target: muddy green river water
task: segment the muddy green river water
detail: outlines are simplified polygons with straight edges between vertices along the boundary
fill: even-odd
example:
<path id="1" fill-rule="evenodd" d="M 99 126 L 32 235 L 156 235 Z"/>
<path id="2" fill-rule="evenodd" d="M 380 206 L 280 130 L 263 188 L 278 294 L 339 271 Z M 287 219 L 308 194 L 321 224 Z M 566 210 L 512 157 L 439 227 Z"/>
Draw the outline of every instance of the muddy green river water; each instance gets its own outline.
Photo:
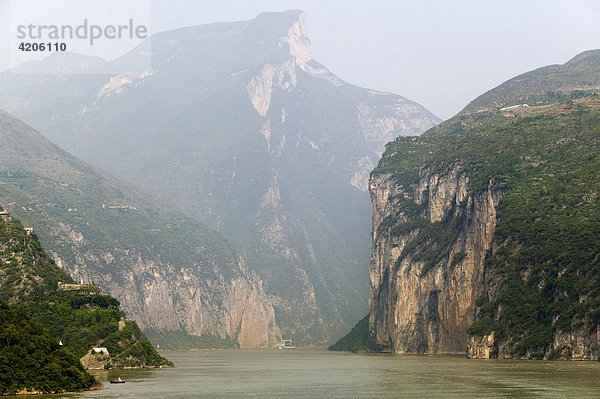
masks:
<path id="1" fill-rule="evenodd" d="M 165 351 L 161 353 L 176 364 L 176 368 L 155 370 L 120 370 L 119 375 L 128 382 L 119 385 L 109 384 L 107 380 L 116 377 L 116 371 L 94 373 L 104 383 L 106 390 L 62 395 L 66 398 L 438 398 L 600 398 L 600 362 L 557 362 L 502 360 L 470 360 L 458 357 L 434 356 L 395 356 L 384 354 L 356 354 L 311 350 L 283 350 Z"/>

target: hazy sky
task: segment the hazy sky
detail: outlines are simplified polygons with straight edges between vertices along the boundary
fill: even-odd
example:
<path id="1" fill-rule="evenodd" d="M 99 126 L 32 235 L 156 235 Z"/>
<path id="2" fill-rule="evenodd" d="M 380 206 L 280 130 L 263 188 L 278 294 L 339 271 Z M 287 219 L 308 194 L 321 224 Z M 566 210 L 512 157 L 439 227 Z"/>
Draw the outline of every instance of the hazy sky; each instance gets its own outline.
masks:
<path id="1" fill-rule="evenodd" d="M 600 0 L 411 0 L 380 1 L 246 0 L 151 0 L 152 33 L 184 26 L 226 21 L 253 19 L 261 11 L 306 10 L 308 21 L 308 33 L 312 43 L 313 57 L 346 81 L 360 86 L 397 93 L 422 104 L 441 118 L 448 118 L 456 113 L 475 97 L 517 74 L 545 65 L 565 62 L 582 51 L 600 47 Z M 43 12 L 57 13 L 57 17 L 70 11 L 62 8 Z M 114 13 L 124 12 L 116 7 Z M 86 3 L 79 0 L 72 3 Z"/>
<path id="2" fill-rule="evenodd" d="M 312 44 L 314 57 L 343 79 L 356 85 L 397 93 L 420 103 L 442 118 L 447 118 L 455 114 L 476 96 L 520 73 L 548 64 L 563 63 L 582 51 L 600 47 L 600 0 L 436 0 L 342 1 L 282 0 L 245 1 L 225 0 L 210 2 L 192 2 L 181 0 L 160 1 L 153 2 L 153 32 L 184 24 L 205 23 L 217 21 L 249 19 L 263 10 L 301 9 L 307 12 L 309 34 Z"/>

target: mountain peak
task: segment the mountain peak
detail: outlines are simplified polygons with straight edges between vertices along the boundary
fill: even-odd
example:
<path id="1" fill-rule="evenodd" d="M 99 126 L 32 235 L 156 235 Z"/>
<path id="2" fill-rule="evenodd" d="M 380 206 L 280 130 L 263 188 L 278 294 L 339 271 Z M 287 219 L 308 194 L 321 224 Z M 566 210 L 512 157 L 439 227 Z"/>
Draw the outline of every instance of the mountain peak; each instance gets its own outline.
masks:
<path id="1" fill-rule="evenodd" d="M 301 18 L 301 16 L 305 16 L 306 13 L 302 10 L 288 10 L 283 12 L 271 11 L 263 12 L 257 15 L 252 21 L 256 23 L 273 27 L 277 26 L 285 28 L 289 28 Z"/>
<path id="2" fill-rule="evenodd" d="M 470 113 L 482 110 L 495 112 L 500 108 L 524 103 L 545 104 L 557 102 L 565 100 L 575 92 L 577 97 L 597 93 L 600 88 L 600 50 L 590 50 L 579 54 L 565 64 L 545 66 L 519 75 L 488 91 L 471 102 L 461 113 Z"/>
<path id="3" fill-rule="evenodd" d="M 588 65 L 597 67 L 600 62 L 600 49 L 595 49 L 591 50 L 585 51 L 577 55 L 567 62 L 565 65 L 573 67 L 574 66 L 583 66 Z"/>
<path id="4" fill-rule="evenodd" d="M 301 10 L 291 10 L 282 12 L 264 12 L 260 14 L 254 19 L 249 21 L 249 25 L 246 31 L 246 35 L 253 38 L 259 36 L 263 39 L 266 37 L 276 37 L 280 48 L 288 47 L 290 56 L 293 58 L 298 66 L 304 69 L 307 62 L 312 59 L 311 44 L 307 34 L 307 25 L 305 12 Z"/>
<path id="5" fill-rule="evenodd" d="M 238 248 L 248 269 L 248 285 L 264 283 L 265 290 L 254 294 L 220 277 L 223 295 L 231 293 L 231 299 L 210 294 L 193 274 L 186 284 L 201 286 L 184 295 L 189 286 L 174 287 L 182 274 L 171 276 L 149 294 L 128 284 L 134 280 L 120 280 L 110 288 L 121 294 L 126 308 L 155 330 L 178 330 L 239 338 L 241 346 L 258 337 L 249 328 L 259 332 L 258 323 L 266 327 L 265 344 L 281 330 L 300 344 L 324 344 L 341 333 L 345 326 L 361 316 L 366 305 L 365 265 L 369 262 L 370 205 L 367 190 L 367 178 L 386 142 L 398 136 L 418 134 L 438 122 L 427 110 L 396 95 L 386 95 L 346 84 L 311 57 L 305 14 L 301 11 L 263 13 L 251 20 L 190 27 L 157 34 L 110 65 L 113 70 L 119 62 L 125 72 L 141 59 L 151 66 L 151 72 L 76 79 L 18 80 L 0 73 L 0 103 L 79 156 L 139 184 L 174 205 L 221 230 Z M 217 252 L 213 264 L 181 255 L 183 272 L 198 270 L 203 275 L 213 270 L 245 277 L 241 261 Z M 114 217 L 143 217 L 142 204 L 104 195 L 92 204 L 136 206 L 141 211 L 115 207 Z M 167 248 L 165 222 L 151 218 L 160 231 L 138 234 L 150 243 L 161 239 L 160 248 Z M 207 257 L 214 246 L 188 245 L 193 233 L 178 241 L 184 248 L 206 248 Z M 151 259 L 159 276 L 146 281 L 157 281 L 170 266 Z M 264 306 L 239 300 L 264 294 Z M 104 215 L 110 208 L 99 208 L 88 215 Z M 73 221 L 77 214 L 64 211 L 66 218 Z M 42 171 L 66 170 L 62 165 Z M 28 158 L 52 161 L 53 156 Z M 203 295 L 214 299 L 198 304 Z M 261 277 L 251 281 L 252 272 Z M 116 252 L 115 259 L 127 260 Z"/>
<path id="6" fill-rule="evenodd" d="M 68 51 L 66 52 L 58 52 L 52 53 L 41 60 L 37 60 L 26 62 L 10 70 L 13 73 L 27 74 L 28 73 L 61 74 L 71 74 L 88 73 L 99 70 L 107 64 L 107 61 L 98 56 L 90 56 Z"/>
<path id="7" fill-rule="evenodd" d="M 297 15 L 297 19 L 290 28 L 286 36 L 280 39 L 279 44 L 281 48 L 286 44 L 288 45 L 290 54 L 295 60 L 297 65 L 303 69 L 304 69 L 306 63 L 312 59 L 311 44 L 307 35 L 306 14 L 302 12 Z"/>

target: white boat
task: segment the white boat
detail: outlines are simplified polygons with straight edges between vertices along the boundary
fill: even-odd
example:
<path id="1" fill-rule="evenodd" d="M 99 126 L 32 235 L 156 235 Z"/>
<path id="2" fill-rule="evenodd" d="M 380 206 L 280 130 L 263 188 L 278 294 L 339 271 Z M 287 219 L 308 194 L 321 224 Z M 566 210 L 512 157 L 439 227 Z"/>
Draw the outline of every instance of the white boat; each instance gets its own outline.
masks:
<path id="1" fill-rule="evenodd" d="M 292 339 L 283 339 L 278 345 L 278 349 L 292 349 L 296 348 L 296 347 Z"/>

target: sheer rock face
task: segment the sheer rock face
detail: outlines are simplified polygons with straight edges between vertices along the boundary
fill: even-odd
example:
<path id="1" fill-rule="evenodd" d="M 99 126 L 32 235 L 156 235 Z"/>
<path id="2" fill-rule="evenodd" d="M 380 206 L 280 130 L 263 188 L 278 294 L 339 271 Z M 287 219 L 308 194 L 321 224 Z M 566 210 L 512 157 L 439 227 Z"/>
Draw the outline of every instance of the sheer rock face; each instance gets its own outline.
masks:
<path id="1" fill-rule="evenodd" d="M 275 320 L 273 305 L 267 298 L 260 279 L 247 271 L 242 259 L 237 258 L 235 267 L 240 275 L 230 280 L 216 269 L 210 270 L 213 275 L 210 279 L 204 279 L 196 268 L 181 268 L 146 257 L 141 253 L 133 254 L 115 250 L 104 254 L 100 257 L 94 252 L 79 252 L 77 266 L 73 267 L 56 253 L 52 254 L 58 265 L 76 278 L 98 283 L 103 289 L 116 297 L 131 318 L 136 320 L 142 329 L 149 328 L 166 331 L 185 329 L 188 333 L 197 335 L 208 334 L 223 338 L 229 337 L 238 343 L 242 348 L 273 347 L 281 340 L 281 334 Z M 97 272 L 103 261 L 124 262 L 132 256 L 138 259 L 132 267 L 120 276 L 114 274 Z"/>
<path id="2" fill-rule="evenodd" d="M 555 352 L 555 359 L 570 360 L 591 360 L 598 361 L 600 350 L 600 327 L 596 327 L 596 331 L 588 331 L 584 330 L 569 332 L 557 331 L 554 335 L 552 346 Z M 507 357 L 505 348 L 499 347 L 499 357 Z M 550 358 L 549 355 L 545 357 Z"/>
<path id="3" fill-rule="evenodd" d="M 467 349 L 467 354 L 468 358 L 485 359 L 490 359 L 493 355 L 493 351 L 495 343 L 495 334 L 493 331 L 490 335 L 476 336 L 469 336 L 469 339 Z"/>
<path id="4" fill-rule="evenodd" d="M 111 363 L 111 357 L 108 351 L 96 353 L 92 350 L 79 359 L 80 360 L 84 368 L 88 370 L 103 370 L 106 364 Z"/>
<path id="5" fill-rule="evenodd" d="M 306 63 L 312 59 L 312 54 L 310 42 L 307 36 L 306 13 L 300 13 L 296 22 L 293 23 L 288 32 L 287 35 L 279 39 L 279 46 L 282 47 L 286 44 L 288 45 L 290 54 L 294 59 L 296 63 L 300 68 L 305 69 Z"/>
<path id="6" fill-rule="evenodd" d="M 469 192 L 469 179 L 457 166 L 436 174 L 429 169 L 421 169 L 418 183 L 414 186 L 404 187 L 394 180 L 392 175 L 376 175 L 370 182 L 370 190 L 373 207 L 373 246 L 370 270 L 371 287 L 370 306 L 370 328 L 375 334 L 377 343 L 397 353 L 464 353 L 467 347 L 467 327 L 473 322 L 475 302 L 481 292 L 485 254 L 490 247 L 493 233 L 496 223 L 496 207 L 502 195 L 492 185 L 478 193 Z M 391 234 L 391 229 L 379 228 L 385 218 L 391 216 L 402 222 L 411 222 L 410 218 L 396 212 L 396 202 L 399 197 L 406 198 L 420 206 L 420 216 L 432 223 L 459 219 L 456 238 L 448 245 L 446 253 L 437 263 L 426 268 L 423 260 L 413 260 L 414 248 L 406 248 L 408 242 L 418 236 L 419 228 L 415 228 L 398 235 Z M 432 245 L 428 242 L 421 245 Z"/>
<path id="7" fill-rule="evenodd" d="M 365 151 L 361 154 L 352 157 L 347 175 L 350 184 L 362 191 L 368 191 L 369 173 L 377 163 L 385 148 L 385 144 L 400 136 L 418 135 L 439 122 L 436 118 L 417 104 L 392 94 L 373 90 L 365 90 L 365 99 L 356 105 L 356 120 L 358 133 L 366 145 Z M 291 25 L 286 35 L 278 38 L 278 45 L 288 53 L 285 61 L 278 65 L 264 64 L 259 72 L 250 79 L 246 87 L 250 102 L 260 116 L 269 118 L 267 114 L 270 109 L 273 95 L 278 91 L 294 96 L 294 89 L 298 85 L 298 72 L 303 72 L 313 77 L 328 81 L 335 87 L 349 86 L 312 58 L 311 44 L 307 35 L 306 14 L 298 13 L 296 19 Z M 311 146 L 313 150 L 320 152 L 332 151 L 329 146 L 320 146 L 315 141 L 299 136 L 293 140 L 296 146 L 303 142 Z M 261 128 L 261 133 L 266 139 L 270 150 L 270 118 Z M 286 141 L 283 134 L 281 143 L 276 148 L 275 156 L 281 156 L 281 150 Z M 286 108 L 281 108 L 281 125 L 285 124 Z M 330 142 L 330 137 L 321 137 L 322 142 Z M 280 110 L 273 110 L 272 114 L 276 114 Z"/>

